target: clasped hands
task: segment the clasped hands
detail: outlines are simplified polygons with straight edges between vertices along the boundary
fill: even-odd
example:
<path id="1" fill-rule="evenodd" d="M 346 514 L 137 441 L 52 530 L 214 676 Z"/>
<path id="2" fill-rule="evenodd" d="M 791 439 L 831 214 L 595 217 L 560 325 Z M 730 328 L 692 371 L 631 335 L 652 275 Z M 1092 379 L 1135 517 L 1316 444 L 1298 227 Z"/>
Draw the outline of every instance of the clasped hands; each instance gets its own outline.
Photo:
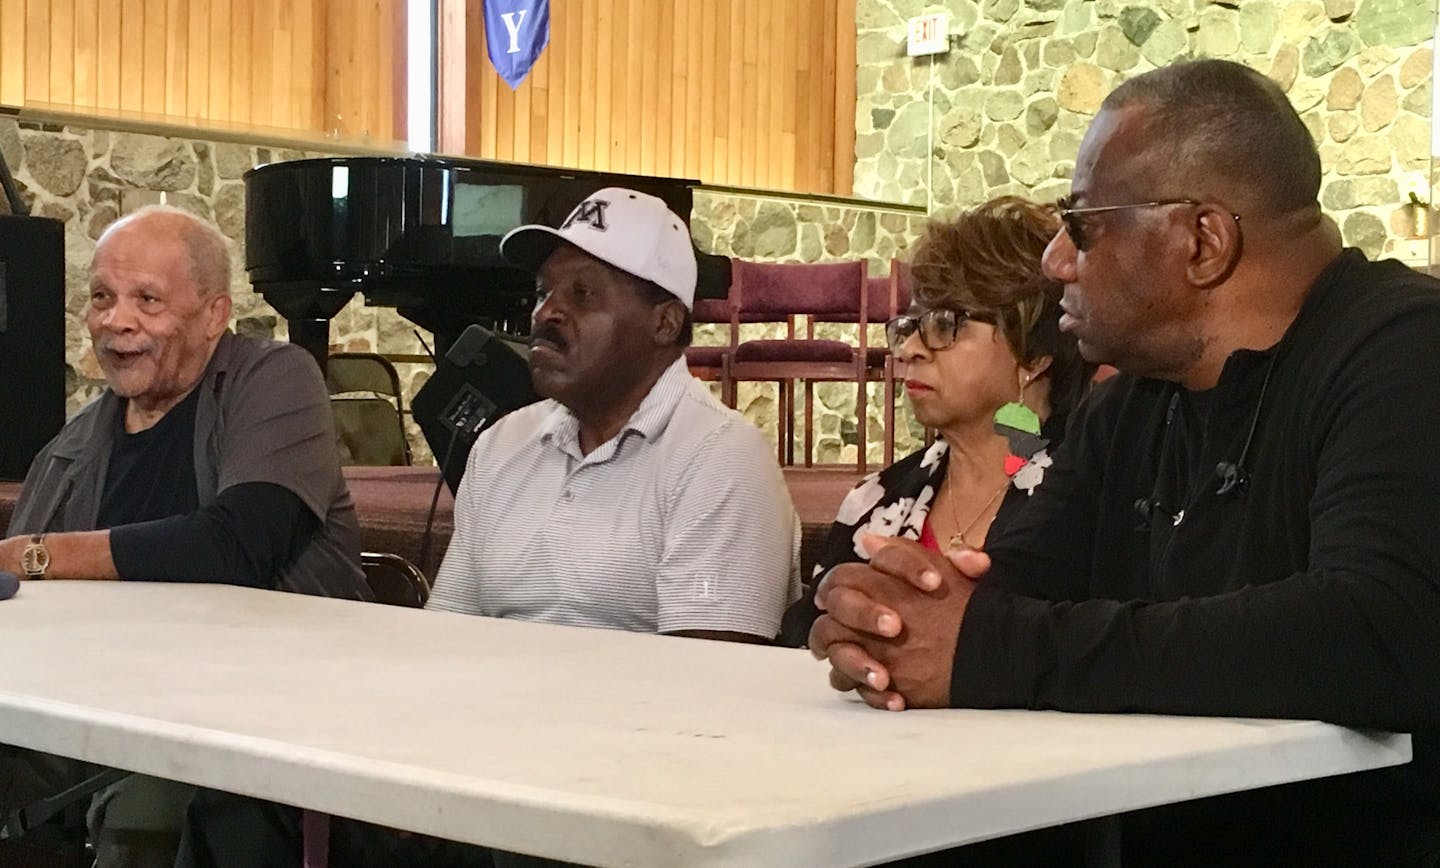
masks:
<path id="1" fill-rule="evenodd" d="M 816 604 L 823 612 L 809 631 L 809 646 L 814 657 L 831 663 L 830 685 L 840 692 L 854 691 L 872 707 L 891 710 L 948 707 L 953 664 L 959 632 L 975 581 L 989 569 L 989 557 L 977 550 L 962 550 L 943 555 L 910 540 L 867 535 L 862 542 L 871 557 L 870 563 L 844 564 L 829 570 L 816 591 Z"/>

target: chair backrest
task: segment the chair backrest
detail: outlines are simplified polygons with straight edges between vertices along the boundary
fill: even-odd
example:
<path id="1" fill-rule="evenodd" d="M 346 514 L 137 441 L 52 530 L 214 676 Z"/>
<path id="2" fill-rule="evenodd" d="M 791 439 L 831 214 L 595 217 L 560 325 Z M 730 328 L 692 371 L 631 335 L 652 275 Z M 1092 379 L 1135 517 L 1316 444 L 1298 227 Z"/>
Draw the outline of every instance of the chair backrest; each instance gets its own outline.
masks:
<path id="1" fill-rule="evenodd" d="M 896 314 L 905 312 L 910 307 L 909 268 L 897 260 L 892 260 L 890 274 L 879 277 L 867 277 L 867 320 L 869 324 L 883 324 Z M 841 315 L 825 315 L 816 317 L 817 321 L 840 323 L 858 323 L 858 316 L 854 312 Z M 891 282 L 895 281 L 895 305 L 891 307 Z"/>
<path id="2" fill-rule="evenodd" d="M 328 356 L 326 368 L 327 387 L 332 395 L 350 392 L 370 392 L 400 398 L 401 392 L 398 375 L 392 363 L 382 355 L 371 353 L 339 353 Z"/>
<path id="3" fill-rule="evenodd" d="M 736 298 L 740 315 L 748 313 L 784 317 L 795 315 L 818 316 L 856 314 L 866 305 L 866 267 L 863 261 L 805 264 L 754 263 L 741 260 L 732 260 L 732 296 Z"/>
<path id="4" fill-rule="evenodd" d="M 416 608 L 422 608 L 427 600 L 430 592 L 430 583 L 422 572 L 408 560 L 396 554 L 363 552 L 361 556 L 363 569 L 369 586 L 378 603 Z"/>
<path id="5" fill-rule="evenodd" d="M 695 298 L 692 313 L 692 321 L 698 323 L 730 323 L 732 315 L 730 297 L 717 299 L 711 298 Z"/>
<path id="6" fill-rule="evenodd" d="M 335 353 L 327 358 L 326 377 L 337 435 L 337 445 L 343 465 L 397 466 L 410 464 L 410 451 L 403 424 L 403 401 L 398 374 L 390 361 L 378 353 Z"/>
<path id="7" fill-rule="evenodd" d="M 337 445 L 342 465 L 401 466 L 410 464 L 409 447 L 399 410 L 390 400 L 382 397 L 355 397 L 333 396 L 330 403 L 336 431 Z"/>

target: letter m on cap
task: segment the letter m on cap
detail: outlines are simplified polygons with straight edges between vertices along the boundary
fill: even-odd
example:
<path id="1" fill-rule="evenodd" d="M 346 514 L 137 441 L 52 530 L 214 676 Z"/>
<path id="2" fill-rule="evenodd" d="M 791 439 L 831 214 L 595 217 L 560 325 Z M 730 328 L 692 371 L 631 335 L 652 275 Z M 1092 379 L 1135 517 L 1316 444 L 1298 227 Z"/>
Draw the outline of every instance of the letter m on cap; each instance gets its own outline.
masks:
<path id="1" fill-rule="evenodd" d="M 574 209 L 560 228 L 564 230 L 576 223 L 582 223 L 587 224 L 597 231 L 606 231 L 608 227 L 605 218 L 605 211 L 609 204 L 606 200 L 590 199 L 582 202 Z"/>

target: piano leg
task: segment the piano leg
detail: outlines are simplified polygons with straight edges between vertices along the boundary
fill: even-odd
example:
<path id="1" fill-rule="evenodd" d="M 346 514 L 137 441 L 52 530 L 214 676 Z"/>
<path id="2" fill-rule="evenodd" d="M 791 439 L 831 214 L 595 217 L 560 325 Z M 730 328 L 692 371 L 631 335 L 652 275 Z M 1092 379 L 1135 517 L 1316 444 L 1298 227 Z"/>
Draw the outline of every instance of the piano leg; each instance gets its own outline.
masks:
<path id="1" fill-rule="evenodd" d="M 327 318 L 315 317 L 287 319 L 291 343 L 299 345 L 312 355 L 323 373 L 326 369 L 329 352 L 330 320 Z"/>

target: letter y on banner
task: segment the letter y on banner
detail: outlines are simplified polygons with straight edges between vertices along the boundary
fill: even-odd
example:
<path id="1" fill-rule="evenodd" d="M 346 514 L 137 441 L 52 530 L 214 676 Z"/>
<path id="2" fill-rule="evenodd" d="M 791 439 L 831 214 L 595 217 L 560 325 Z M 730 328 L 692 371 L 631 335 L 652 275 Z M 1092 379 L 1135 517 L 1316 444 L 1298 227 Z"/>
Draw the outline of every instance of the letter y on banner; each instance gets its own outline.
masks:
<path id="1" fill-rule="evenodd" d="M 514 90 L 524 80 L 549 43 L 549 0 L 484 0 L 483 7 L 489 58 L 499 75 Z"/>

